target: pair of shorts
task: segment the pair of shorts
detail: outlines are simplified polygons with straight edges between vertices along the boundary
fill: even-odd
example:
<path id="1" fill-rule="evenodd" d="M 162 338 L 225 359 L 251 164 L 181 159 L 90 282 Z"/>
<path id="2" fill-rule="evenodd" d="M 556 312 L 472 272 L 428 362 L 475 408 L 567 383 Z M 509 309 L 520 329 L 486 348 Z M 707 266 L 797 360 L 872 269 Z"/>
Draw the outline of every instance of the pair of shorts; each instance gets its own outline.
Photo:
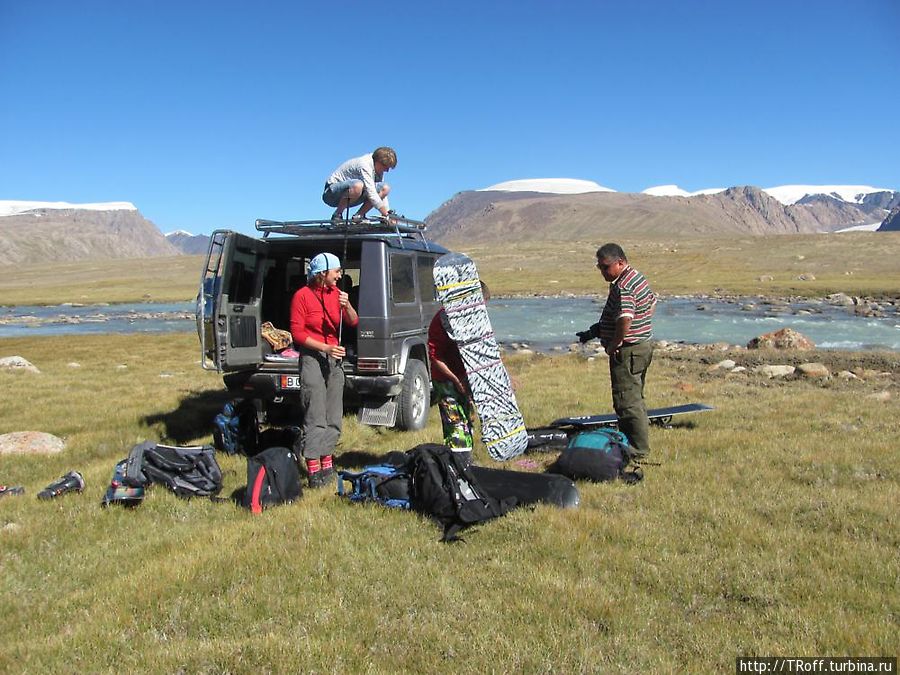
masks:
<path id="1" fill-rule="evenodd" d="M 347 180 L 325 185 L 322 197 L 323 201 L 329 206 L 336 208 L 339 204 L 343 195 L 355 184 L 363 185 L 362 181 L 354 179 Z M 351 202 L 348 206 L 353 207 L 360 205 L 366 200 L 366 195 L 364 189 L 359 198 Z M 375 183 L 376 191 L 380 192 L 384 184 L 383 182 Z"/>

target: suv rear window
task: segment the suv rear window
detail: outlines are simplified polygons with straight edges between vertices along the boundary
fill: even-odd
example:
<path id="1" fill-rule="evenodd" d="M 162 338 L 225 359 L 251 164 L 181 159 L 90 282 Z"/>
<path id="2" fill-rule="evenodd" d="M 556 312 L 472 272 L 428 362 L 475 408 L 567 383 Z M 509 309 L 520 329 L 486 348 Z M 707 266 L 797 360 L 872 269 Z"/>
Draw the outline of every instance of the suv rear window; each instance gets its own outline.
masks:
<path id="1" fill-rule="evenodd" d="M 255 290 L 255 275 L 258 258 L 253 252 L 238 250 L 234 254 L 230 277 L 227 290 L 230 302 L 236 304 L 248 304 L 252 302 Z"/>

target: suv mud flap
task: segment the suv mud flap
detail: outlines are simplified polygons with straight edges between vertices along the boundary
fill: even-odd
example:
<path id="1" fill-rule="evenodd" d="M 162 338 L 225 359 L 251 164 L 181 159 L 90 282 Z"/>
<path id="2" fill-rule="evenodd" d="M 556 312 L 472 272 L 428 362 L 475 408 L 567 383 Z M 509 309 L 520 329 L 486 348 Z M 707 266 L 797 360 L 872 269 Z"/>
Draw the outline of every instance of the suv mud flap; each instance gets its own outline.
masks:
<path id="1" fill-rule="evenodd" d="M 389 399 L 378 405 L 373 405 L 377 402 L 366 401 L 359 409 L 358 414 L 358 421 L 364 425 L 393 427 L 396 422 L 397 412 L 398 408 L 396 399 Z"/>

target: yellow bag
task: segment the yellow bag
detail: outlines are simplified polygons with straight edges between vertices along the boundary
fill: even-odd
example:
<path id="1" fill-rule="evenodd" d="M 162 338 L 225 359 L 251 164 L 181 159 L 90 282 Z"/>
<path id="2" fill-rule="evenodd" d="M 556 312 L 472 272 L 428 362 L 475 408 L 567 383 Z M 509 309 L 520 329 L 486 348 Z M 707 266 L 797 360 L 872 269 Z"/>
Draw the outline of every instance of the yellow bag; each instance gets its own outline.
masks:
<path id="1" fill-rule="evenodd" d="M 267 321 L 261 325 L 261 332 L 262 336 L 272 347 L 276 351 L 280 351 L 291 346 L 293 342 L 292 336 L 290 332 L 285 330 L 275 328 L 272 323 Z"/>

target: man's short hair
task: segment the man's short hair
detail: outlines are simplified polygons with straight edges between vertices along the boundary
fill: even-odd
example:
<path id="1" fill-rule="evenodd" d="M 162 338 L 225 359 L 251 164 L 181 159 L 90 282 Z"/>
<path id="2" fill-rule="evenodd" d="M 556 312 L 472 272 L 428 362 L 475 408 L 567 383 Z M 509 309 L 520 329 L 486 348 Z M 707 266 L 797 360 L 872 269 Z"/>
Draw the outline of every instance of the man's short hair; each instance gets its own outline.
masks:
<path id="1" fill-rule="evenodd" d="M 620 259 L 627 262 L 627 258 L 625 253 L 621 246 L 615 243 L 607 243 L 598 248 L 596 255 L 597 261 L 604 260 L 616 260 Z"/>
<path id="2" fill-rule="evenodd" d="M 373 160 L 380 163 L 386 167 L 393 169 L 397 164 L 397 157 L 396 153 L 392 148 L 383 146 L 384 147 L 379 147 L 372 153 Z"/>

